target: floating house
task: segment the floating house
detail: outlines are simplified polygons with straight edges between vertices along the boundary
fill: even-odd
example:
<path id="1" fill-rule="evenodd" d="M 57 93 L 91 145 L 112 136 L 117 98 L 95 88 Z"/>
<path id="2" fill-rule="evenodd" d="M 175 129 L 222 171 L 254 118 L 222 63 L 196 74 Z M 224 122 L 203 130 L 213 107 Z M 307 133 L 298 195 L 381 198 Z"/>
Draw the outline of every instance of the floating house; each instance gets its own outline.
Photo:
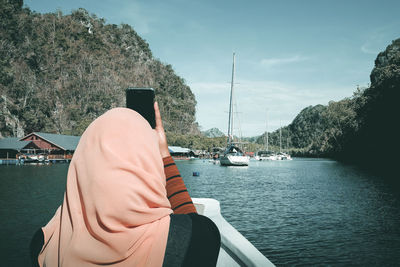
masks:
<path id="1" fill-rule="evenodd" d="M 71 158 L 80 140 L 80 136 L 63 135 L 46 133 L 37 132 L 33 132 L 22 138 L 21 137 L 21 141 L 31 141 L 24 149 L 29 150 L 35 154 L 40 153 L 44 153 L 49 155 L 49 158 Z"/>
<path id="2" fill-rule="evenodd" d="M 31 142 L 27 141 L 20 141 L 20 138 L 10 137 L 12 138 L 8 138 L 0 139 L 0 158 L 7 159 L 15 159 L 17 154 L 19 154 L 24 148 L 26 146 Z"/>
<path id="3" fill-rule="evenodd" d="M 40 155 L 42 159 L 55 160 L 61 159 L 66 160 L 70 160 L 80 140 L 80 136 L 76 136 L 55 134 L 38 132 L 33 132 L 21 138 L 17 138 L 13 137 L 0 139 L 0 159 L 26 159 L 35 157 Z M 194 157 L 195 153 L 190 149 L 177 146 L 168 146 L 170 153 L 175 159 L 188 159 Z"/>
<path id="4" fill-rule="evenodd" d="M 80 136 L 75 136 L 54 134 L 37 132 L 33 132 L 21 138 L 8 138 L 0 139 L 0 158 L 6 159 L 11 158 L 16 158 L 20 156 L 33 155 L 45 155 L 49 159 L 71 159 L 80 139 Z"/>

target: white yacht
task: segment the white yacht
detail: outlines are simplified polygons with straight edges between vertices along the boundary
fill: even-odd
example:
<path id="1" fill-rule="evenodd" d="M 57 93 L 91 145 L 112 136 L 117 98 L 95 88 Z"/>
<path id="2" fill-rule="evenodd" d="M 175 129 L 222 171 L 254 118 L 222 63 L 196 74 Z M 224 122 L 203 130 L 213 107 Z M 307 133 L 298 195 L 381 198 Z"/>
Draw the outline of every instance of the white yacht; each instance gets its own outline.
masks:
<path id="1" fill-rule="evenodd" d="M 281 145 L 281 141 L 282 135 L 281 131 L 282 127 L 280 127 L 280 151 L 276 156 L 278 161 L 279 160 L 292 160 L 291 156 L 288 153 L 282 152 Z"/>
<path id="2" fill-rule="evenodd" d="M 266 133 L 264 137 L 264 143 L 266 146 L 266 150 L 264 151 L 258 151 L 257 155 L 255 157 L 256 160 L 262 161 L 269 160 L 267 161 L 274 160 L 278 160 L 278 158 L 276 154 L 272 152 L 269 151 L 269 147 L 268 132 L 268 119 L 266 119 Z"/>
<path id="3" fill-rule="evenodd" d="M 281 152 L 276 155 L 277 160 L 292 160 L 291 156 L 287 153 Z"/>
<path id="4" fill-rule="evenodd" d="M 220 159 L 220 164 L 226 166 L 247 166 L 249 163 L 249 156 L 244 155 L 244 154 L 239 147 L 233 144 L 229 145 L 224 153 L 224 154 Z"/>
<path id="5" fill-rule="evenodd" d="M 220 164 L 224 166 L 247 166 L 249 163 L 250 157 L 245 155 L 243 152 L 236 144 L 233 140 L 233 96 L 234 86 L 235 64 L 235 53 L 233 53 L 232 76 L 231 82 L 230 101 L 229 108 L 228 131 L 228 136 L 227 147 L 223 155 L 220 159 Z"/>
<path id="6" fill-rule="evenodd" d="M 268 160 L 269 161 L 274 160 L 278 160 L 278 156 L 276 154 L 272 153 L 268 154 L 264 154 L 258 155 L 256 159 L 260 161 L 264 161 Z"/>

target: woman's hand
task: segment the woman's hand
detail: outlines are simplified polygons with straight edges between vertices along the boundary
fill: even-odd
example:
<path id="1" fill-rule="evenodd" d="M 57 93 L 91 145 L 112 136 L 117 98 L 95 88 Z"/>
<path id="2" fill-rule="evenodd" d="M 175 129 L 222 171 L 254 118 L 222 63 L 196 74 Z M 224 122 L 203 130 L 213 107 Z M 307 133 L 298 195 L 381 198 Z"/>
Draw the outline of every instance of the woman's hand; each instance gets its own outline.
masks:
<path id="1" fill-rule="evenodd" d="M 170 154 L 169 151 L 166 137 L 164 129 L 162 123 L 162 121 L 159 109 L 158 104 L 156 101 L 154 104 L 155 115 L 156 125 L 155 130 L 157 134 L 159 142 L 159 147 L 161 156 L 164 158 L 171 155 Z"/>

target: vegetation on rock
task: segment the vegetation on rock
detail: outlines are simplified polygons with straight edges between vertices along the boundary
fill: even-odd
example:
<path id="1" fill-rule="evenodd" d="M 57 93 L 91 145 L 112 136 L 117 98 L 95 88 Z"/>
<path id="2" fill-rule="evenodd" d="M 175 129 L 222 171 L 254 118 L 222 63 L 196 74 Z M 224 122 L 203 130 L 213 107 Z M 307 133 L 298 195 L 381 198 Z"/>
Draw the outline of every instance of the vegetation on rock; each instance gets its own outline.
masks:
<path id="1" fill-rule="evenodd" d="M 166 131 L 174 134 L 199 133 L 198 126 L 195 122 L 195 109 L 196 101 L 194 95 L 181 77 L 176 75 L 171 65 L 165 64 L 154 58 L 147 42 L 140 37 L 131 26 L 124 24 L 120 25 L 106 24 L 104 19 L 91 15 L 85 9 L 79 9 L 65 16 L 60 11 L 46 14 L 40 14 L 23 7 L 23 1 L 0 0 L 0 13 L 1 17 L 0 28 L 0 136 L 21 136 L 33 131 L 65 134 L 80 135 L 91 121 L 112 107 L 125 106 L 125 89 L 130 86 L 137 87 L 154 87 L 162 114 Z"/>
<path id="2" fill-rule="evenodd" d="M 384 52 L 379 53 L 375 61 L 375 66 L 370 75 L 371 85 L 367 88 L 357 88 L 352 97 L 346 98 L 340 101 L 332 101 L 326 106 L 319 105 L 307 107 L 300 112 L 290 125 L 282 128 L 283 145 L 288 141 L 291 152 L 298 155 L 331 157 L 345 160 L 365 162 L 376 161 L 391 161 L 395 159 L 399 146 L 399 139 L 396 124 L 398 120 L 399 108 L 397 104 L 400 94 L 400 38 L 391 43 Z M 279 130 L 269 134 L 269 143 L 274 146 L 279 146 Z M 265 133 L 255 141 L 262 145 Z"/>

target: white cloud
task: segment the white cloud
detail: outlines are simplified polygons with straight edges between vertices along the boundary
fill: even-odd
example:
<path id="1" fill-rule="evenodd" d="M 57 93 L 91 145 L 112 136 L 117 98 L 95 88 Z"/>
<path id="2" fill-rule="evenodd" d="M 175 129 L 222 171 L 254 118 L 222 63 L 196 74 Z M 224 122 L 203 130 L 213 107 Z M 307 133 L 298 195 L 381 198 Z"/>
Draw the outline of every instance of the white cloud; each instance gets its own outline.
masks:
<path id="1" fill-rule="evenodd" d="M 277 129 L 281 126 L 289 125 L 295 117 L 301 110 L 310 105 L 322 104 L 326 104 L 331 100 L 339 100 L 351 95 L 351 87 L 335 88 L 328 85 L 324 86 L 318 86 L 316 85 L 312 88 L 306 88 L 277 81 L 250 81 L 240 80 L 235 87 L 235 96 L 237 108 L 237 112 L 236 116 L 240 122 L 236 122 L 236 125 L 240 124 L 241 131 L 244 136 L 254 136 L 262 134 L 266 129 L 266 116 L 268 116 L 268 130 L 272 131 Z M 230 87 L 229 83 L 194 83 L 189 85 L 197 98 L 197 109 L 196 118 L 203 130 L 215 127 L 226 133 L 227 131 Z"/>
<path id="2" fill-rule="evenodd" d="M 361 46 L 360 49 L 363 53 L 368 54 L 376 55 L 380 52 L 383 51 L 393 38 L 397 38 L 399 30 L 400 23 L 396 23 L 390 24 L 375 28 L 376 29 L 371 29 L 366 37 L 364 42 Z"/>
<path id="3" fill-rule="evenodd" d="M 294 56 L 282 58 L 272 58 L 262 59 L 260 63 L 261 63 L 262 66 L 271 67 L 271 66 L 285 64 L 299 62 L 303 61 L 308 60 L 308 58 L 300 55 L 296 55 Z"/>
<path id="4" fill-rule="evenodd" d="M 364 43 L 361 47 L 361 51 L 366 54 L 370 54 L 377 55 L 379 53 L 379 49 L 375 48 L 374 50 L 371 46 L 372 46 L 371 42 L 368 42 Z"/>
<path id="5" fill-rule="evenodd" d="M 156 8 L 156 6 L 152 12 L 145 6 L 141 3 L 136 1 L 127 2 L 127 3 L 123 2 L 124 6 L 120 7 L 118 13 L 119 18 L 122 22 L 133 26 L 135 30 L 141 35 L 145 35 L 149 34 L 153 31 L 153 27 L 157 24 L 158 20 L 158 16 L 155 14 L 159 12 Z"/>
<path id="6" fill-rule="evenodd" d="M 194 93 L 203 94 L 205 93 L 210 94 L 216 94 L 227 91 L 227 89 L 229 93 L 230 87 L 231 86 L 227 83 L 211 83 L 204 82 L 200 83 L 189 83 L 189 85 Z"/>

